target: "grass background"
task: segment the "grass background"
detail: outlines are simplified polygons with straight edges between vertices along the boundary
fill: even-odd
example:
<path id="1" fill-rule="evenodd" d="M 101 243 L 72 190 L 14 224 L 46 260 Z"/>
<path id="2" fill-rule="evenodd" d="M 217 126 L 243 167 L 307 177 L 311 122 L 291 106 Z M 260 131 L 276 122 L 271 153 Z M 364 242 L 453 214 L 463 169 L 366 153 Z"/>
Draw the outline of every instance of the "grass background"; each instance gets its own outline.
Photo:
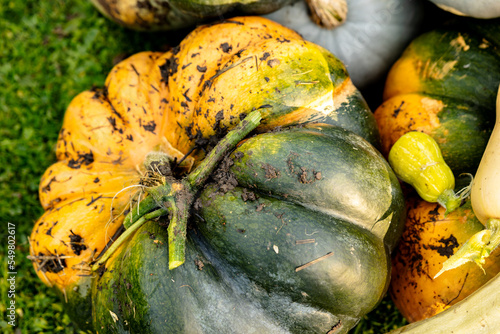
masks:
<path id="1" fill-rule="evenodd" d="M 2 259 L 0 281 L 1 304 L 0 332 L 5 333 L 79 333 L 65 313 L 63 305 L 52 291 L 41 283 L 27 257 L 29 250 L 28 238 L 35 222 L 43 211 L 38 200 L 38 183 L 45 169 L 55 161 L 55 144 L 65 110 L 71 99 L 80 92 L 103 84 L 106 75 L 116 62 L 133 53 L 144 50 L 164 50 L 177 44 L 184 33 L 139 33 L 124 29 L 109 21 L 97 12 L 88 0 L 53 0 L 49 1 L 29 0 L 0 0 L 0 222 L 0 255 Z M 406 323 L 389 299 L 385 298 L 381 305 L 362 320 L 352 333 L 358 334 L 383 333 Z M 8 326 L 6 305 L 11 301 L 7 296 L 7 222 L 16 225 L 16 327 Z"/>

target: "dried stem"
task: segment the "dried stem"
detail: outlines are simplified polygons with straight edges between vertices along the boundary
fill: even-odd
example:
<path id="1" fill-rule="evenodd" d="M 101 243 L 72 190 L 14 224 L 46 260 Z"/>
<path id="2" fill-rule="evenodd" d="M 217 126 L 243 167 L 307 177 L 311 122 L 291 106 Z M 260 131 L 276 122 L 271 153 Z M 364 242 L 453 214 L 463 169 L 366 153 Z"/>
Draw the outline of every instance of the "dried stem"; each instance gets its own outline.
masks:
<path id="1" fill-rule="evenodd" d="M 306 0 L 307 3 L 310 10 L 311 18 L 315 23 L 321 27 L 328 29 L 332 29 L 344 23 L 347 17 L 348 8 L 346 0 Z"/>

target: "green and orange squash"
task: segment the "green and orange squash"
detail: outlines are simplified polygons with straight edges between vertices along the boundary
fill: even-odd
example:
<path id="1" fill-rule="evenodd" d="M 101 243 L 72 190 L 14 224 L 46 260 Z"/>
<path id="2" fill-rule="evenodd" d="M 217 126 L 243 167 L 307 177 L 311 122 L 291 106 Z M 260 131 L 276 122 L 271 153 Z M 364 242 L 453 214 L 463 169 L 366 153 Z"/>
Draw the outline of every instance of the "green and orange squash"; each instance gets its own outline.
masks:
<path id="1" fill-rule="evenodd" d="M 378 150 L 379 140 L 376 122 L 359 91 L 354 87 L 342 63 L 324 49 L 301 38 L 298 34 L 262 17 L 241 17 L 197 28 L 176 47 L 165 53 L 143 52 L 126 59 L 112 68 L 103 88 L 81 93 L 68 106 L 57 145 L 57 162 L 49 168 L 41 179 L 40 198 L 46 212 L 36 223 L 31 236 L 31 258 L 41 279 L 64 295 L 68 312 L 81 326 L 102 333 L 135 331 L 157 333 L 183 331 L 200 333 L 205 331 L 251 333 L 253 329 L 271 333 L 345 333 L 380 302 L 388 287 L 390 275 L 390 255 L 402 232 L 405 214 L 404 199 L 396 176 Z"/>
<path id="2" fill-rule="evenodd" d="M 382 153 L 387 156 L 393 144 L 404 134 L 411 131 L 418 131 L 426 133 L 433 137 L 439 145 L 445 160 L 455 174 L 468 173 L 474 174 L 476 170 L 495 122 L 495 106 L 496 92 L 500 78 L 500 27 L 499 20 L 479 21 L 463 19 L 456 23 L 421 35 L 411 43 L 389 72 L 384 88 L 384 101 L 374 113 L 378 123 L 382 141 Z"/>
<path id="3" fill-rule="evenodd" d="M 461 334 L 487 332 L 495 333 L 500 325 L 500 315 L 498 311 L 500 279 L 498 260 L 498 201 L 491 200 L 498 197 L 498 153 L 499 135 L 498 129 L 500 110 L 500 93 L 496 101 L 496 123 L 474 179 L 469 202 L 447 216 L 435 209 L 429 208 L 429 203 L 415 202 L 409 209 L 408 218 L 414 218 L 413 222 L 409 219 L 406 230 L 399 248 L 403 252 L 396 253 L 394 257 L 400 261 L 393 266 L 399 270 L 394 272 L 391 291 L 395 293 L 401 308 L 409 317 L 425 317 L 420 320 L 392 331 L 388 334 L 405 333 L 452 333 Z M 446 255 L 447 259 L 442 264 L 430 250 L 438 250 L 439 255 Z M 442 245 L 425 246 L 426 242 L 437 241 Z M 468 239 L 462 244 L 461 238 Z"/>

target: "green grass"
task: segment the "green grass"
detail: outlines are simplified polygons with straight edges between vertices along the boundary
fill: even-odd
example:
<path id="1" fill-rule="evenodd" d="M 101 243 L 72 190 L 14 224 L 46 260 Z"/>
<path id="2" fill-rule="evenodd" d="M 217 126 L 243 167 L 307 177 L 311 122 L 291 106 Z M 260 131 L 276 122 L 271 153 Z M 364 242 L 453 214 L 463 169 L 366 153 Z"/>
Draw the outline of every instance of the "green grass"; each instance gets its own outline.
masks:
<path id="1" fill-rule="evenodd" d="M 176 45 L 182 34 L 162 33 L 151 34 L 132 32 L 119 27 L 106 19 L 93 8 L 89 1 L 81 0 L 67 1 L 63 0 L 37 1 L 0 0 L 0 223 L 2 227 L 0 231 L 2 265 L 0 278 L 1 310 L 0 329 L 2 333 L 42 333 L 77 333 L 55 293 L 41 283 L 27 257 L 29 250 L 28 238 L 34 223 L 43 212 L 38 200 L 38 183 L 45 169 L 55 161 L 54 148 L 65 110 L 71 99 L 80 92 L 103 84 L 105 77 L 115 62 L 133 53 L 143 50 L 165 50 L 170 45 Z M 353 333 L 381 333 L 404 324 L 402 317 L 387 298 L 380 307 L 363 320 Z M 16 224 L 16 249 L 15 253 L 16 285 L 16 328 L 7 323 L 8 288 L 7 247 L 7 223 Z"/>

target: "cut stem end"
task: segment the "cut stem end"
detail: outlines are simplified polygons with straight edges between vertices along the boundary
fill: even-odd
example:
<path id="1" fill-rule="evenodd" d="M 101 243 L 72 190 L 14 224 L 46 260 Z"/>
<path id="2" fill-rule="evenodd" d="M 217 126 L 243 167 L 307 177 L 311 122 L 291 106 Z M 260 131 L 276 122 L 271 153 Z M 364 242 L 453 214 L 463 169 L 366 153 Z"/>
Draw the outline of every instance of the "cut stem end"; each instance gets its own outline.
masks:
<path id="1" fill-rule="evenodd" d="M 481 268 L 484 273 L 486 273 L 482 265 L 483 265 L 489 256 L 500 244 L 500 220 L 496 219 L 490 219 L 487 223 L 485 229 L 475 234 L 460 247 L 457 252 L 445 261 L 442 268 L 434 277 L 434 280 L 436 278 L 445 272 L 459 267 L 468 262 L 474 262 Z"/>

